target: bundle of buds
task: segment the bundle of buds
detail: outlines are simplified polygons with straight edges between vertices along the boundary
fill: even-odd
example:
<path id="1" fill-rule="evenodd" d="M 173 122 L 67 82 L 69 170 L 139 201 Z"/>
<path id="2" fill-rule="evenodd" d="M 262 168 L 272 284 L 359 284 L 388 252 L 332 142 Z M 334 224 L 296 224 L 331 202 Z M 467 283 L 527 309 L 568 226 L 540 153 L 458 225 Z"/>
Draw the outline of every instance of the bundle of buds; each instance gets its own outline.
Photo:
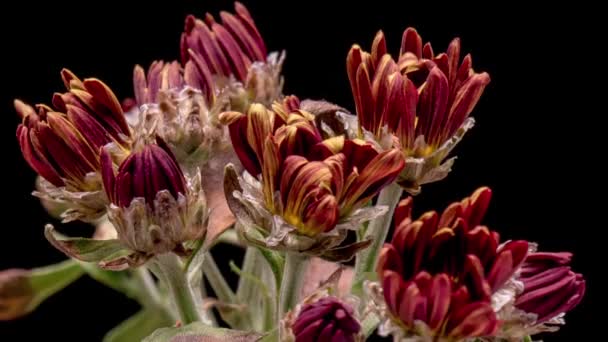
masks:
<path id="1" fill-rule="evenodd" d="M 402 200 L 403 191 L 416 196 L 425 184 L 445 179 L 455 162 L 447 156 L 475 122 L 470 116 L 490 80 L 489 74 L 474 72 L 470 54 L 461 59 L 461 40 L 453 39 L 445 53 L 436 54 L 412 27 L 404 31 L 399 56 L 392 58 L 382 32 L 377 33 L 369 53 L 354 44 L 345 60 L 356 116 L 337 104 L 282 95 L 284 53 L 269 52 L 250 12 L 237 1 L 234 13 L 206 14 L 202 19 L 187 15 L 175 61 L 153 61 L 147 71 L 139 65 L 133 71 L 134 98 L 120 102 L 109 86 L 94 78 L 80 79 L 65 68 L 61 73 L 67 92 L 54 94 L 50 105 L 30 106 L 16 99 L 14 105 L 23 122 L 17 127 L 17 139 L 26 162 L 38 175 L 36 195 L 52 215 L 58 214 L 64 222 L 79 220 L 96 226 L 94 236 L 69 237 L 47 224 L 44 233 L 50 243 L 69 258 L 65 262 L 29 270 L 15 269 L 0 271 L 0 320 L 12 320 L 28 314 L 50 296 L 85 274 L 141 302 L 142 311 L 106 335 L 105 340 L 175 341 L 179 339 L 302 342 L 363 341 L 375 332 L 401 342 L 530 341 L 534 334 L 557 331 L 566 314 L 584 298 L 585 278 L 570 268 L 571 252 L 538 252 L 536 244 L 523 240 L 506 240 L 482 223 L 490 203 L 491 189 L 484 187 L 439 213 L 431 210 L 415 218 L 411 196 Z M 236 289 L 227 282 L 213 255 L 227 243 L 244 249 L 244 263 L 230 266 L 240 277 Z M 215 299 L 207 295 L 203 281 L 213 289 Z"/>

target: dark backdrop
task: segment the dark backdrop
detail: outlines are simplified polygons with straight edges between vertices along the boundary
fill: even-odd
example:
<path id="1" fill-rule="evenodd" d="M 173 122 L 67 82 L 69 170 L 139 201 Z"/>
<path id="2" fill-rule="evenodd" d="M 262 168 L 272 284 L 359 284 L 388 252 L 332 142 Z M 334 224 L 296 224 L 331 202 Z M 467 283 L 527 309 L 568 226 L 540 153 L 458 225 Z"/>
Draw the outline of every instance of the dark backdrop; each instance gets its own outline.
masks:
<path id="1" fill-rule="evenodd" d="M 543 250 L 569 250 L 575 252 L 574 268 L 588 278 L 588 293 L 582 304 L 566 318 L 569 324 L 546 341 L 571 341 L 599 331 L 593 321 L 599 308 L 599 271 L 606 258 L 599 244 L 606 223 L 595 216 L 601 200 L 590 198 L 599 194 L 603 157 L 598 150 L 601 145 L 600 118 L 607 110 L 592 103 L 603 96 L 591 81 L 600 79 L 604 58 L 599 51 L 605 40 L 593 39 L 600 22 L 591 20 L 594 10 L 578 3 L 571 6 L 533 9 L 524 5 L 483 5 L 469 8 L 462 2 L 445 7 L 433 1 L 401 2 L 373 0 L 363 4 L 302 1 L 294 2 L 245 1 L 271 50 L 284 49 L 288 51 L 285 67 L 286 92 L 305 97 L 326 99 L 353 108 L 345 68 L 346 51 L 356 42 L 369 49 L 376 30 L 383 28 L 392 52 L 397 53 L 403 29 L 414 25 L 426 41 L 432 41 L 435 51 L 443 51 L 453 36 L 461 36 L 464 52 L 472 52 L 476 70 L 489 72 L 493 80 L 474 113 L 478 124 L 455 151 L 459 157 L 449 179 L 426 187 L 416 201 L 418 211 L 439 208 L 470 193 L 481 184 L 494 188 L 494 199 L 486 222 L 507 238 L 524 238 L 539 242 Z M 233 9 L 230 1 L 177 1 L 159 2 L 136 2 L 125 8 L 127 1 L 79 2 L 77 6 L 58 1 L 45 8 L 22 0 L 2 6 L 2 99 L 2 223 L 0 243 L 0 268 L 38 266 L 64 258 L 43 239 L 42 228 L 49 219 L 31 192 L 35 176 L 22 159 L 14 134 L 18 119 L 11 105 L 16 96 L 28 102 L 50 102 L 52 92 L 63 89 L 58 71 L 66 66 L 82 77 L 96 76 L 110 85 L 120 97 L 131 96 L 131 74 L 134 63 L 146 65 L 154 59 L 177 59 L 184 15 Z M 137 310 L 137 304 L 85 277 L 52 298 L 27 317 L 14 322 L 0 322 L 0 341 L 11 335 L 27 341 L 41 334 L 48 340 L 99 340 L 105 332 Z M 70 232 L 86 228 L 72 224 Z M 220 260 L 228 262 L 228 254 Z"/>

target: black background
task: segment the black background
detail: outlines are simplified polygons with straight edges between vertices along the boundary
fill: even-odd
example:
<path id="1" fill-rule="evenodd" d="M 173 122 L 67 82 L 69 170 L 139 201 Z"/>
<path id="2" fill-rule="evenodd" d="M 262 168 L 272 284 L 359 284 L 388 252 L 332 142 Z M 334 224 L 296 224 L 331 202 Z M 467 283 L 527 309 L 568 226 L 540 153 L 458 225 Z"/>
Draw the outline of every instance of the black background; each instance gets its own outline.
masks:
<path id="1" fill-rule="evenodd" d="M 455 151 L 459 157 L 449 179 L 425 187 L 416 200 L 417 211 L 442 208 L 485 184 L 494 188 L 494 199 L 485 223 L 507 238 L 523 238 L 540 243 L 543 250 L 575 252 L 573 267 L 587 276 L 588 292 L 582 304 L 566 317 L 569 324 L 545 341 L 574 341 L 602 331 L 594 321 L 599 315 L 599 271 L 605 269 L 606 256 L 600 245 L 606 220 L 599 220 L 600 191 L 604 174 L 601 123 L 607 109 L 596 104 L 604 98 L 601 74 L 606 60 L 601 51 L 606 40 L 595 36 L 602 23 L 592 18 L 596 11 L 580 3 L 561 6 L 532 8 L 524 4 L 470 6 L 459 2 L 447 7 L 435 2 L 372 1 L 366 4 L 301 1 L 295 2 L 245 1 L 271 50 L 287 49 L 285 91 L 306 98 L 326 99 L 353 108 L 344 62 L 350 45 L 356 42 L 368 50 L 377 29 L 384 29 L 391 50 L 397 54 L 403 29 L 414 25 L 426 41 L 432 41 L 435 51 L 444 51 L 452 37 L 461 36 L 464 52 L 472 52 L 475 70 L 489 72 L 493 80 L 473 114 L 478 124 Z M 186 13 L 202 16 L 205 11 L 233 10 L 231 1 L 168 1 L 163 3 L 111 1 L 71 4 L 56 1 L 49 8 L 22 1 L 2 6 L 1 34 L 3 63 L 1 76 L 2 154 L 0 269 L 11 267 L 31 268 L 64 259 L 45 241 L 42 232 L 43 225 L 50 220 L 34 197 L 30 196 L 35 176 L 22 159 L 14 133 L 19 120 L 11 105 L 16 96 L 30 103 L 49 102 L 53 91 L 64 91 L 58 72 L 66 66 L 82 78 L 95 76 L 108 83 L 120 98 L 131 96 L 131 76 L 133 64 L 147 65 L 153 60 L 179 58 L 179 38 Z M 29 340 L 42 334 L 48 340 L 98 341 L 105 332 L 137 310 L 137 304 L 85 277 L 42 304 L 36 312 L 15 322 L 0 322 L 0 340 Z M 73 223 L 65 229 L 71 234 L 88 234 L 91 229 Z M 227 264 L 230 252 L 217 257 Z"/>

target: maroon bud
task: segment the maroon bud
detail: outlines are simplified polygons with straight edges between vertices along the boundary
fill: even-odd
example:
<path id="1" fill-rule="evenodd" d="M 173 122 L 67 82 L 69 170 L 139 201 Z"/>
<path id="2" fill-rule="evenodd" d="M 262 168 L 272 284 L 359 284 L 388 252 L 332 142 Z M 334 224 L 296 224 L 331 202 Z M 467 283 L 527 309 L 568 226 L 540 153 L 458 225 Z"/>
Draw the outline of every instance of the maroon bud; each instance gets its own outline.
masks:
<path id="1" fill-rule="evenodd" d="M 337 341 L 350 342 L 354 342 L 356 337 L 361 329 L 359 322 L 353 316 L 353 309 L 337 299 L 336 297 L 325 297 L 315 302 L 303 306 L 292 328 L 294 333 L 296 342 L 333 342 Z"/>
<path id="2" fill-rule="evenodd" d="M 108 217 L 116 228 L 118 239 L 131 249 L 149 255 L 159 254 L 180 250 L 183 242 L 205 237 L 208 213 L 199 174 L 193 177 L 190 183 L 186 180 L 171 151 L 161 139 L 157 137 L 157 144 L 148 144 L 138 148 L 121 163 L 115 174 L 110 147 L 104 147 L 101 154 L 102 178 L 106 194 L 112 204 L 108 209 Z"/>
<path id="3" fill-rule="evenodd" d="M 524 284 L 524 292 L 517 299 L 515 305 L 520 309 L 529 313 L 534 313 L 538 315 L 536 323 L 540 324 L 572 309 L 580 303 L 585 292 L 586 285 L 582 275 L 572 271 L 568 265 L 572 254 L 563 252 L 561 253 L 531 253 L 525 260 L 522 266 L 520 279 Z"/>
<path id="4" fill-rule="evenodd" d="M 173 155 L 166 145 L 159 139 L 159 145 L 150 144 L 133 153 L 122 162 L 116 175 L 114 175 L 111 158 L 108 150 L 104 148 L 101 159 L 104 187 L 111 202 L 120 207 L 129 207 L 134 198 L 143 198 L 147 204 L 152 204 L 160 191 L 167 190 L 176 200 L 179 194 L 186 195 L 186 180 Z"/>

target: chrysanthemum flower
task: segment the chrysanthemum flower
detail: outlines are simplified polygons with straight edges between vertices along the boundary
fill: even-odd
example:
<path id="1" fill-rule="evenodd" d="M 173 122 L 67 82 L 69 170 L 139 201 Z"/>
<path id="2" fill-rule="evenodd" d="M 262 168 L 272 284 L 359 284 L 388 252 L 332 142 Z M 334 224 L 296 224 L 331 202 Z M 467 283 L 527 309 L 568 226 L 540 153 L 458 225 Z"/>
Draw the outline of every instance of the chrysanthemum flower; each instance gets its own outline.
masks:
<path id="1" fill-rule="evenodd" d="M 147 144 L 131 153 L 120 165 L 117 172 L 114 172 L 112 158 L 107 149 L 103 150 L 101 158 L 104 188 L 111 203 L 108 210 L 109 218 L 116 228 L 119 240 L 130 249 L 144 255 L 153 255 L 174 251 L 179 252 L 183 250 L 182 242 L 204 237 L 207 217 L 205 198 L 200 187 L 200 173 L 188 183 L 172 153 L 160 138 L 157 144 Z"/>
<path id="2" fill-rule="evenodd" d="M 396 61 L 388 53 L 384 35 L 381 31 L 376 35 L 370 53 L 364 51 L 357 45 L 352 46 L 347 59 L 347 68 L 359 121 L 359 135 L 370 140 L 374 140 L 384 147 L 399 146 L 407 160 L 407 165 L 400 177 L 399 182 L 408 192 L 416 194 L 420 189 L 420 185 L 440 180 L 448 174 L 453 163 L 453 158 L 443 162 L 450 152 L 475 121 L 469 116 L 490 80 L 488 73 L 474 73 L 470 54 L 460 61 L 460 41 L 457 37 L 451 42 L 446 53 L 435 55 L 429 42 L 423 46 L 421 37 L 412 27 L 404 32 L 399 56 Z"/>
<path id="3" fill-rule="evenodd" d="M 296 251 L 328 258 L 351 258 L 353 250 L 333 256 L 331 250 L 346 252 L 345 246 L 340 245 L 346 237 L 347 229 L 357 229 L 362 221 L 366 221 L 380 214 L 382 209 L 364 207 L 371 198 L 397 177 L 404 164 L 403 158 L 397 149 L 379 152 L 370 144 L 357 140 L 349 140 L 339 137 L 323 140 L 310 113 L 299 109 L 299 101 L 294 97 L 288 97 L 282 103 L 275 103 L 272 110 L 260 104 L 253 104 L 247 113 L 233 112 L 223 113 L 220 118 L 229 126 L 233 144 L 239 158 L 247 173 L 241 178 L 237 194 L 240 205 L 247 207 L 247 220 L 252 221 L 257 228 L 257 238 L 255 232 L 244 232 L 251 241 L 268 247 Z M 244 229 L 254 229 L 248 224 L 244 224 Z M 232 209 L 238 217 L 240 209 Z"/>
<path id="4" fill-rule="evenodd" d="M 147 139 L 159 136 L 168 143 L 180 163 L 185 166 L 199 166 L 209 160 L 210 155 L 231 153 L 225 128 L 221 126 L 217 118 L 221 110 L 226 107 L 226 100 L 218 99 L 218 87 L 214 82 L 210 73 L 203 61 L 196 57 L 186 63 L 183 69 L 178 62 L 165 63 L 161 61 L 154 61 L 146 74 L 142 67 L 136 66 L 134 70 L 133 79 L 137 107 L 127 115 L 130 123 L 137 135 L 136 140 Z"/>
<path id="5" fill-rule="evenodd" d="M 504 286 L 515 273 L 526 257 L 528 246 L 527 241 L 510 241 L 500 245 L 499 234 L 480 224 L 488 205 L 491 194 L 489 188 L 480 188 L 472 196 L 449 206 L 441 215 L 429 211 L 416 220 L 411 219 L 411 198 L 402 201 L 395 213 L 395 231 L 391 242 L 387 244 L 382 251 L 378 265 L 382 296 L 377 292 L 375 298 L 384 309 L 383 332 L 400 337 L 416 337 L 424 341 L 450 341 L 476 337 L 491 336 L 497 332 L 499 323 L 492 304 L 492 295 Z"/>
<path id="6" fill-rule="evenodd" d="M 61 74 L 68 93 L 56 93 L 53 97 L 53 108 L 40 104 L 35 109 L 19 100 L 15 100 L 15 107 L 23 120 L 17 129 L 17 135 L 24 157 L 30 166 L 44 179 L 36 195 L 50 201 L 56 201 L 67 204 L 69 209 L 62 214 L 66 221 L 77 219 L 86 220 L 95 220 L 104 213 L 107 200 L 101 189 L 99 150 L 103 146 L 111 142 L 120 150 L 127 150 L 130 145 L 130 130 L 125 120 L 120 104 L 110 88 L 98 79 L 86 79 L 82 81 L 65 68 Z"/>
<path id="7" fill-rule="evenodd" d="M 203 21 L 191 15 L 186 18 L 185 29 L 181 38 L 181 53 L 182 63 L 186 66 L 188 61 L 194 58 L 200 59 L 207 67 L 217 84 L 231 83 L 232 91 L 231 98 L 232 110 L 245 110 L 248 102 L 257 102 L 269 105 L 279 97 L 282 91 L 283 81 L 280 73 L 284 56 L 273 53 L 268 55 L 265 43 L 255 24 L 253 19 L 246 7 L 239 2 L 235 2 L 235 13 L 220 12 L 221 23 L 216 21 L 212 15 L 207 13 Z M 237 81 L 239 85 L 233 83 L 230 79 Z"/>

